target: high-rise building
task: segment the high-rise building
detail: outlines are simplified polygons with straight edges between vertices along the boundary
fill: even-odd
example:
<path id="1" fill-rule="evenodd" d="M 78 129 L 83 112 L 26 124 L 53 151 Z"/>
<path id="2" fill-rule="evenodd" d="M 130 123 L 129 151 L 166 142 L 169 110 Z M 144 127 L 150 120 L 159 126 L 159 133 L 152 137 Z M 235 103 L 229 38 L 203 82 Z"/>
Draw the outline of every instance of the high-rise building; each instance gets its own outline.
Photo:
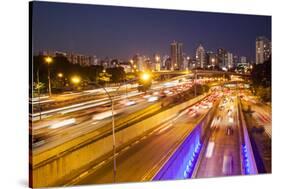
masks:
<path id="1" fill-rule="evenodd" d="M 161 65 L 161 56 L 157 53 L 155 54 L 154 55 L 152 64 L 153 66 L 152 67 L 153 69 L 152 70 L 156 71 L 160 71 Z"/>
<path id="2" fill-rule="evenodd" d="M 167 70 L 166 60 L 170 58 L 168 55 L 164 55 L 162 59 L 161 66 L 162 71 L 163 70 Z"/>
<path id="3" fill-rule="evenodd" d="M 218 61 L 217 54 L 211 51 L 208 51 L 206 54 L 206 63 L 207 67 L 213 67 L 213 68 L 218 65 Z"/>
<path id="4" fill-rule="evenodd" d="M 258 37 L 257 36 L 256 43 L 256 64 L 260 64 L 269 59 L 271 55 L 271 42 L 266 37 L 262 36 Z"/>
<path id="5" fill-rule="evenodd" d="M 182 50 L 183 44 L 181 43 L 179 43 L 175 41 L 171 43 L 171 61 L 172 65 L 171 66 L 171 70 L 180 70 L 178 69 L 182 68 L 183 60 L 183 54 Z"/>
<path id="6" fill-rule="evenodd" d="M 145 65 L 144 61 L 143 56 L 142 56 L 138 54 L 136 54 L 133 58 L 134 65 L 134 69 L 135 67 L 137 71 L 144 71 L 145 69 Z"/>
<path id="7" fill-rule="evenodd" d="M 82 66 L 87 66 L 96 65 L 97 63 L 97 58 L 94 56 L 90 56 L 84 55 L 73 53 L 68 53 L 64 55 L 61 53 L 60 52 L 59 56 L 63 56 L 62 55 L 66 57 L 70 63 L 74 64 L 78 64 Z"/>
<path id="8" fill-rule="evenodd" d="M 227 54 L 227 58 L 226 63 L 227 69 L 233 68 L 234 67 L 233 60 L 233 54 L 229 52 L 227 52 L 226 56 Z"/>
<path id="9" fill-rule="evenodd" d="M 239 59 L 238 55 L 233 55 L 233 66 L 236 67 L 237 67 L 238 63 L 239 63 Z"/>
<path id="10" fill-rule="evenodd" d="M 203 44 L 200 44 L 197 49 L 196 52 L 196 61 L 197 67 L 203 68 L 206 67 L 206 56 L 204 48 L 202 45 Z"/>
<path id="11" fill-rule="evenodd" d="M 188 70 L 188 69 L 190 58 L 188 55 L 187 57 L 185 53 L 183 53 L 183 63 L 181 69 L 182 70 Z"/>
<path id="12" fill-rule="evenodd" d="M 247 57 L 243 56 L 241 56 L 240 59 L 240 63 L 247 63 Z"/>
<path id="13" fill-rule="evenodd" d="M 218 64 L 220 68 L 221 68 L 226 66 L 226 57 L 225 59 L 226 55 L 226 50 L 222 48 L 219 48 L 217 51 Z"/>

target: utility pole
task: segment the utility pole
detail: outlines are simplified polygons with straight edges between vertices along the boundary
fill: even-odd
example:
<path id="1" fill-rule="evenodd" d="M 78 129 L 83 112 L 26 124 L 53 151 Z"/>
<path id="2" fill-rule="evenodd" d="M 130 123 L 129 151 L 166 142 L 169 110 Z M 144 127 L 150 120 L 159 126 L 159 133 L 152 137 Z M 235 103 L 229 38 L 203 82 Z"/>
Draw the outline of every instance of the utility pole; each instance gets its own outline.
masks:
<path id="1" fill-rule="evenodd" d="M 195 98 L 197 94 L 196 88 L 198 87 L 196 87 L 197 83 L 197 70 L 195 70 L 194 79 L 194 94 Z"/>

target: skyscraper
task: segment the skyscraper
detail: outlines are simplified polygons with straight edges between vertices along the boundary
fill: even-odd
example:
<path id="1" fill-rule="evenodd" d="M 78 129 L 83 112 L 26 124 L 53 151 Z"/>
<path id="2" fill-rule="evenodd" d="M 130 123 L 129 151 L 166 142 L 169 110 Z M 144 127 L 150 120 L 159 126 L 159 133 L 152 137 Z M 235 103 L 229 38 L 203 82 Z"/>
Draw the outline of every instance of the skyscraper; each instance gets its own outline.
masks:
<path id="1" fill-rule="evenodd" d="M 157 54 L 154 54 L 152 65 L 153 64 L 152 68 L 153 67 L 152 71 L 153 70 L 156 71 L 160 71 L 161 65 L 161 56 L 160 55 L 156 53 Z"/>
<path id="2" fill-rule="evenodd" d="M 197 67 L 204 68 L 206 65 L 205 66 L 206 62 L 206 56 L 204 48 L 202 45 L 203 44 L 200 44 L 197 49 L 196 52 L 196 61 Z"/>
<path id="3" fill-rule="evenodd" d="M 233 62 L 233 54 L 229 52 L 227 52 L 226 56 L 227 54 L 227 61 L 226 62 L 228 70 L 229 69 L 234 67 Z"/>
<path id="4" fill-rule="evenodd" d="M 183 46 L 182 43 L 179 43 L 175 41 L 171 43 L 171 64 L 172 62 L 171 69 L 173 70 L 177 70 L 182 69 L 183 65 L 183 61 L 182 46 Z"/>
<path id="5" fill-rule="evenodd" d="M 240 63 L 247 63 L 247 57 L 243 56 L 241 56 L 240 59 Z"/>
<path id="6" fill-rule="evenodd" d="M 208 51 L 206 54 L 206 64 L 208 67 L 212 67 L 213 68 L 218 65 L 218 61 L 217 54 L 211 51 Z"/>
<path id="7" fill-rule="evenodd" d="M 219 48 L 217 51 L 218 63 L 220 68 L 225 67 L 226 62 L 225 59 L 226 54 L 226 50 L 222 48 Z"/>
<path id="8" fill-rule="evenodd" d="M 256 64 L 260 64 L 269 59 L 271 55 L 271 42 L 266 37 L 262 36 L 258 37 L 257 36 L 256 43 Z"/>

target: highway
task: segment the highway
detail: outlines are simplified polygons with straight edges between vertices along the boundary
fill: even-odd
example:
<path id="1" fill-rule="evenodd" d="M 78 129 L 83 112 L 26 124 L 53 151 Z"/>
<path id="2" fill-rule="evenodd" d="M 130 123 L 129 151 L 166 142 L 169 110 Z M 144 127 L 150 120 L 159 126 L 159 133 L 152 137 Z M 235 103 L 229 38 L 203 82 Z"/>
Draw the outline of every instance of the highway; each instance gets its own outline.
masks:
<path id="1" fill-rule="evenodd" d="M 247 107 L 251 107 L 252 115 L 252 117 L 255 121 L 257 125 L 255 126 L 260 126 L 264 127 L 266 133 L 271 139 L 272 133 L 272 116 L 271 118 L 272 112 L 271 107 L 270 107 L 267 105 L 260 102 L 252 96 L 251 96 L 249 92 L 245 92 L 242 99 L 242 103 Z"/>
<path id="2" fill-rule="evenodd" d="M 205 103 L 200 102 L 186 109 L 179 115 L 174 115 L 175 118 L 161 125 L 155 130 L 137 140 L 133 143 L 117 152 L 117 173 L 116 182 L 129 182 L 144 181 L 153 167 L 157 165 L 163 158 L 166 158 L 168 153 L 175 148 L 177 143 L 181 142 L 182 138 L 192 131 L 196 124 L 208 111 L 211 106 L 207 107 Z M 95 184 L 100 183 L 113 183 L 113 169 L 112 157 L 109 158 L 92 167 L 86 172 L 81 174 L 80 179 L 71 183 L 71 185 Z M 208 102 L 211 102 L 219 97 L 209 96 Z"/>
<path id="3" fill-rule="evenodd" d="M 33 123 L 30 128 L 32 131 L 33 143 L 32 147 L 35 154 L 56 146 L 84 134 L 98 129 L 111 123 L 111 112 L 110 101 L 106 98 L 92 102 L 91 101 L 83 103 L 71 105 L 73 107 L 64 107 L 60 109 L 50 110 L 53 111 L 57 111 L 56 115 Z M 114 98 L 114 107 L 116 120 L 121 119 L 138 111 L 149 107 L 161 99 L 163 94 L 168 97 L 175 95 L 179 92 L 186 91 L 191 87 L 191 84 L 187 82 L 174 82 L 166 84 L 154 88 L 150 93 L 146 94 L 134 91 Z"/>
<path id="4" fill-rule="evenodd" d="M 197 178 L 216 177 L 220 176 L 237 175 L 241 174 L 240 150 L 239 135 L 239 129 L 237 113 L 237 99 L 235 94 L 231 94 L 224 97 L 221 101 L 218 109 L 215 115 L 211 125 L 211 133 L 209 138 L 206 144 L 204 149 L 202 158 L 199 164 L 199 168 L 195 177 Z"/>
<path id="5" fill-rule="evenodd" d="M 177 82 L 177 83 L 159 87 L 148 92 L 134 95 L 121 95 L 115 98 L 114 105 L 115 123 L 128 123 L 137 112 L 143 112 L 137 115 L 143 115 L 153 107 L 159 107 L 158 111 L 148 115 L 152 121 L 156 121 L 157 125 L 146 130 L 135 136 L 136 129 L 143 130 L 142 126 L 138 126 L 129 132 L 127 130 L 131 129 L 130 124 L 122 129 L 127 131 L 120 137 L 134 136 L 123 141 L 119 140 L 116 153 L 117 171 L 115 182 L 135 182 L 151 180 L 163 165 L 179 146 L 194 129 L 207 126 L 209 132 L 205 137 L 206 130 L 200 130 L 200 136 L 206 138 L 200 138 L 202 146 L 199 157 L 194 164 L 192 178 L 203 178 L 239 175 L 244 174 L 245 161 L 240 152 L 243 142 L 238 114 L 238 103 L 242 102 L 250 105 L 255 119 L 271 125 L 270 112 L 267 106 L 262 106 L 247 95 L 241 89 L 217 86 L 210 89 L 210 95 L 189 107 L 185 106 L 185 101 L 175 102 L 164 111 L 159 114 L 160 110 L 165 110 L 161 105 L 170 98 L 176 99 L 183 90 L 188 92 L 193 85 L 187 82 Z M 86 145 L 81 144 L 81 150 L 86 156 L 83 166 L 76 168 L 77 173 L 70 172 L 68 176 L 69 180 L 62 179 L 59 185 L 70 186 L 74 185 L 114 183 L 113 168 L 113 158 L 110 146 L 106 145 L 111 139 L 112 115 L 110 101 L 103 104 L 96 102 L 94 107 L 87 107 L 87 104 L 80 106 L 84 108 L 73 107 L 62 111 L 58 115 L 35 122 L 31 128 L 34 140 L 32 151 L 37 164 L 34 170 L 40 171 L 52 164 L 56 166 L 60 164 L 59 159 L 71 159 L 73 154 L 68 144 L 79 150 L 81 141 L 87 141 Z M 92 150 L 88 153 L 87 148 L 93 144 L 92 149 L 101 148 L 107 150 L 91 159 Z M 213 106 L 216 101 L 218 104 L 212 113 L 211 121 L 205 122 L 210 118 L 202 120 Z M 161 121 L 162 115 L 169 116 L 168 121 Z M 142 125 L 138 122 L 144 119 L 136 120 L 133 125 Z M 123 133 L 118 130 L 120 125 L 116 124 L 117 134 Z M 65 146 L 70 149 L 65 155 Z M 108 140 L 105 145 L 96 141 L 102 142 Z M 175 112 L 172 107 L 177 104 Z"/>

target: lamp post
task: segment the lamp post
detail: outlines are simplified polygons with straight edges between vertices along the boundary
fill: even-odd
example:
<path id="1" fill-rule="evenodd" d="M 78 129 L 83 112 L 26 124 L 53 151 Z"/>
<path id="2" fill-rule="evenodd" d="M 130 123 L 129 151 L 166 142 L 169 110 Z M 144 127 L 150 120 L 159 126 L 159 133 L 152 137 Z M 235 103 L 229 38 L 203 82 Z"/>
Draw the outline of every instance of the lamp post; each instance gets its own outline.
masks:
<path id="1" fill-rule="evenodd" d="M 57 76 L 59 79 L 59 85 L 61 88 L 61 90 L 64 86 L 64 84 L 63 75 L 64 77 L 63 73 L 59 72 L 57 75 Z"/>
<path id="2" fill-rule="evenodd" d="M 38 64 L 37 75 L 37 88 L 38 98 L 39 112 L 39 118 L 41 121 L 41 105 L 40 102 L 41 104 L 40 99 L 40 87 L 39 72 L 39 66 Z"/>
<path id="3" fill-rule="evenodd" d="M 111 119 L 112 123 L 112 131 L 113 147 L 113 179 L 115 183 L 116 181 L 117 168 L 116 165 L 116 146 L 115 129 L 115 120 L 114 113 L 115 115 L 114 110 L 114 96 L 111 96 L 104 86 L 101 85 L 97 83 L 93 83 L 104 90 L 108 97 L 110 101 L 111 105 L 112 121 Z M 120 88 L 123 85 L 119 84 L 121 85 L 117 88 L 116 92 L 118 92 Z"/>
<path id="4" fill-rule="evenodd" d="M 115 183 L 116 181 L 117 170 L 116 161 L 116 141 L 115 132 L 115 128 L 114 105 L 114 96 L 110 95 L 109 93 L 104 86 L 101 85 L 96 82 L 94 84 L 99 87 L 103 89 L 108 97 L 110 101 L 111 105 L 112 119 L 112 130 L 113 148 L 113 179 Z M 145 80 L 145 81 L 149 80 L 151 76 L 148 74 L 145 76 L 141 77 L 141 80 Z M 127 85 L 128 82 L 134 81 L 135 80 L 131 80 L 127 81 L 123 81 L 125 82 L 123 83 Z M 120 85 L 117 89 L 116 92 L 118 92 L 122 85 L 121 83 Z"/>
<path id="5" fill-rule="evenodd" d="M 81 78 L 78 76 L 73 76 L 71 79 L 71 81 L 75 86 L 79 84 L 81 82 Z"/>
<path id="6" fill-rule="evenodd" d="M 48 86 L 49 96 L 51 96 L 52 95 L 51 90 L 51 85 L 50 70 L 50 65 L 53 61 L 53 59 L 49 56 L 45 58 L 45 61 L 48 65 Z"/>
<path id="7" fill-rule="evenodd" d="M 196 95 L 197 92 L 196 90 L 197 86 L 196 88 L 197 82 L 197 70 L 195 70 L 194 77 L 194 95 L 196 98 L 197 93 Z"/>

